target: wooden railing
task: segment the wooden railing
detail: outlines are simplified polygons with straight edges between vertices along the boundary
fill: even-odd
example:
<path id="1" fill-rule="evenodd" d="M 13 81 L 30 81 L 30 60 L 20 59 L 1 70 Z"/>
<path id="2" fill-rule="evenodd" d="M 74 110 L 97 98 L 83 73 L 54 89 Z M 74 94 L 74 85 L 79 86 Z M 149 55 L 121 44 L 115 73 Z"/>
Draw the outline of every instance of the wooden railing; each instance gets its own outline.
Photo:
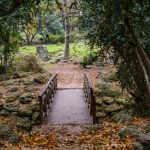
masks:
<path id="1" fill-rule="evenodd" d="M 52 102 L 52 100 L 56 92 L 57 88 L 57 74 L 56 74 L 52 76 L 45 87 L 40 93 L 38 97 L 38 98 L 40 102 L 40 122 L 44 121 L 43 120 L 47 115 L 49 109 L 50 109 Z"/>
<path id="2" fill-rule="evenodd" d="M 87 104 L 88 102 L 88 107 L 90 110 L 90 114 L 93 118 L 93 123 L 96 123 L 96 106 L 95 102 L 96 104 L 95 99 L 95 94 L 94 96 L 93 88 L 86 72 L 84 74 L 84 91 Z"/>

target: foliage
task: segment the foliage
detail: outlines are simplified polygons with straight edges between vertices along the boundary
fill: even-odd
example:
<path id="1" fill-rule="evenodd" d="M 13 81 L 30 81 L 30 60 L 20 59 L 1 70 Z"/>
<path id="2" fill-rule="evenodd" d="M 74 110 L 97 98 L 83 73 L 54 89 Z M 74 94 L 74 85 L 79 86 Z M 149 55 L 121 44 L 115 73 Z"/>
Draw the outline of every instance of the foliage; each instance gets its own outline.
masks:
<path id="1" fill-rule="evenodd" d="M 25 55 L 20 55 L 17 57 L 15 59 L 16 68 L 21 71 L 30 72 L 38 72 L 36 73 L 40 72 L 43 72 L 43 70 L 38 61 L 37 57 L 34 55 L 30 55 L 32 54 L 28 55 L 27 54 Z"/>
<path id="2" fill-rule="evenodd" d="M 3 73 L 7 72 L 8 67 L 12 66 L 12 60 L 14 56 L 14 55 L 19 49 L 21 38 L 18 32 L 14 30 L 13 31 L 11 26 L 8 26 L 8 23 L 1 20 L 0 21 L 1 22 L 3 22 L 0 26 L 0 57 L 1 59 L 0 74 Z"/>
<path id="3" fill-rule="evenodd" d="M 92 63 L 98 59 L 98 55 L 95 53 L 93 52 L 91 53 L 83 58 L 84 59 L 80 62 L 81 66 L 83 66 L 85 69 L 86 65 L 92 65 Z"/>
<path id="4" fill-rule="evenodd" d="M 62 43 L 64 43 L 64 39 L 65 41 L 64 36 L 63 34 L 59 35 L 50 35 L 49 38 L 49 42 L 53 44 Z"/>
<path id="5" fill-rule="evenodd" d="M 18 51 L 21 40 L 21 38 L 19 35 L 19 34 L 18 30 L 20 26 L 26 24 L 26 23 L 31 21 L 30 14 L 30 12 L 33 6 L 37 4 L 37 1 L 27 1 L 29 0 L 21 1 L 14 1 L 2 0 L 0 3 L 0 8 L 2 8 L 0 11 L 0 46 L 1 56 L 1 64 L 0 71 L 1 73 L 5 73 L 8 69 L 8 67 L 11 63 L 14 55 L 16 51 Z M 29 3 L 26 3 L 27 2 Z"/>
<path id="6" fill-rule="evenodd" d="M 79 42 L 75 43 L 70 43 L 70 56 L 73 60 L 77 60 L 77 62 L 81 62 L 79 61 L 83 62 L 83 58 L 89 56 L 90 54 L 89 48 L 87 44 L 86 46 L 83 42 Z M 59 43 L 55 44 L 51 44 L 45 45 L 47 47 L 48 51 L 51 56 L 55 56 L 52 54 L 56 54 L 56 55 L 61 53 L 61 54 L 63 53 L 64 43 Z M 21 52 L 29 54 L 36 54 L 36 46 L 32 45 L 33 46 L 29 45 L 28 46 L 24 46 L 20 47 L 19 52 Z M 95 49 L 95 54 L 97 50 L 98 49 Z M 93 51 L 90 52 L 93 53 Z"/>
<path id="7" fill-rule="evenodd" d="M 137 104 L 143 106 L 142 111 L 144 107 L 150 109 L 150 62 L 149 58 L 150 58 L 149 46 L 150 42 L 149 38 L 150 24 L 149 10 L 150 4 L 148 0 L 138 1 L 140 0 L 131 0 L 123 1 L 119 0 L 103 1 L 105 0 L 100 1 L 96 0 L 97 1 L 89 0 L 82 0 L 83 14 L 84 14 L 81 18 L 81 27 L 85 29 L 88 33 L 87 38 L 92 48 L 95 45 L 99 46 L 103 45 L 105 49 L 105 47 L 112 47 L 114 51 L 114 62 L 118 64 L 118 75 L 122 85 L 122 87 L 127 89 L 136 99 Z"/>

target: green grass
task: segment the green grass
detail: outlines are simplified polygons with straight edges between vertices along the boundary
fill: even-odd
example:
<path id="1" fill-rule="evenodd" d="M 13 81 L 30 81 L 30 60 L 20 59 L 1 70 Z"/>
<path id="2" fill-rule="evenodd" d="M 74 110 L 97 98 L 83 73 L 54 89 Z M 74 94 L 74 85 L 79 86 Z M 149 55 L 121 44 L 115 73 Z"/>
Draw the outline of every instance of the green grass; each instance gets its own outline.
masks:
<path id="1" fill-rule="evenodd" d="M 83 43 L 70 43 L 70 53 L 72 58 L 77 57 L 81 58 L 85 56 L 89 53 L 89 49 L 88 46 Z M 45 45 L 50 53 L 63 51 L 64 47 L 64 44 L 48 44 L 50 45 Z M 20 47 L 19 52 L 29 53 L 34 54 L 36 53 L 36 46 L 22 46 L 24 47 Z"/>

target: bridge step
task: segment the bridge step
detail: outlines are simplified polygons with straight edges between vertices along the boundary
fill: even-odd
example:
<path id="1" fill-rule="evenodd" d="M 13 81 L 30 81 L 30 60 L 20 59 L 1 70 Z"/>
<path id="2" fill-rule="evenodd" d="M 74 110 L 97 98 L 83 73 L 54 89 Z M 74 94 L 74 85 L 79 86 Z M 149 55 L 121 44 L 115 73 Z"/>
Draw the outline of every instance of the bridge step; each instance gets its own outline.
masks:
<path id="1" fill-rule="evenodd" d="M 49 124 L 92 124 L 92 118 L 90 115 L 89 111 L 87 107 L 87 103 L 85 101 L 84 93 L 82 89 L 61 89 L 63 90 L 58 90 L 54 99 L 52 105 L 51 109 L 47 117 L 46 118 L 44 123 Z"/>

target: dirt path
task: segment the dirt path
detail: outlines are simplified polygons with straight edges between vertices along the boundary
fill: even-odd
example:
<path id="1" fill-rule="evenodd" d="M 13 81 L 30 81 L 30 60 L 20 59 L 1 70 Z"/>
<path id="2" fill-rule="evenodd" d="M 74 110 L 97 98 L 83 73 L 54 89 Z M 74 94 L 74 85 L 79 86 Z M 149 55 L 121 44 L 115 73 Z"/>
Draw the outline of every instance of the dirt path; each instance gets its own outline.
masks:
<path id="1" fill-rule="evenodd" d="M 83 75 L 85 70 L 83 69 L 78 65 L 71 64 L 65 63 L 59 63 L 57 64 L 46 68 L 46 69 L 48 72 L 53 74 L 54 73 L 58 73 L 58 88 L 83 88 Z M 97 67 L 93 67 L 95 68 L 92 68 L 88 70 L 85 71 L 87 71 L 89 75 L 91 80 L 92 80 L 93 85 L 95 85 L 96 81 L 96 77 L 98 73 L 99 69 Z"/>

